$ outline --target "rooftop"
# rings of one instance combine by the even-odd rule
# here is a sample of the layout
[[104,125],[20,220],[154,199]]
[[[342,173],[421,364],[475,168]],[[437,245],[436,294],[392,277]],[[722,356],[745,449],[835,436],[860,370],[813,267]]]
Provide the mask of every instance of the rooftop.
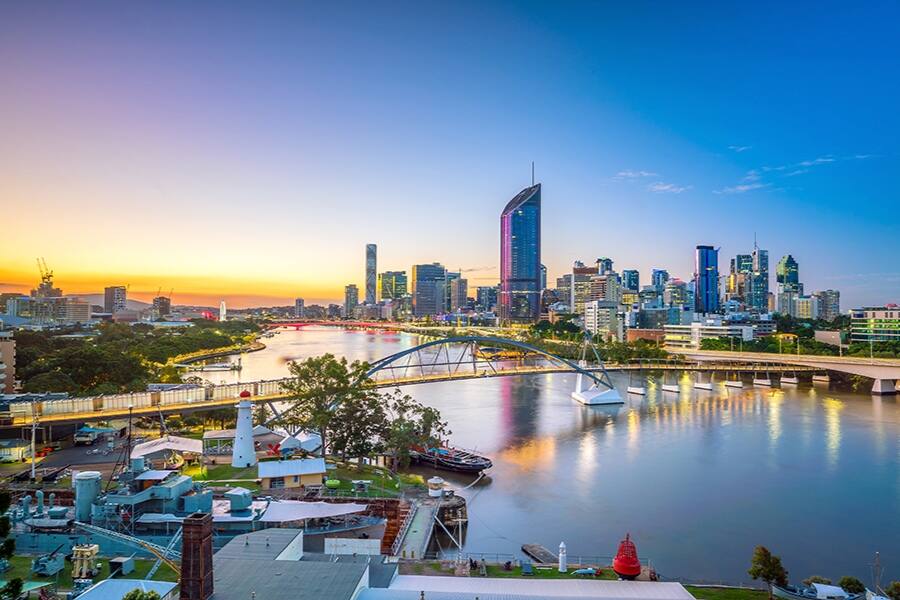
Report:
[[319,457],[317,458],[266,461],[258,463],[258,477],[265,478],[284,477],[288,476],[318,474],[326,472],[326,468],[324,458]]
[[82,600],[120,600],[131,591],[137,589],[144,591],[155,591],[162,598],[166,598],[176,586],[176,583],[133,579],[107,579],[97,583],[77,597]]
[[275,560],[221,557],[217,553],[214,558],[214,589],[213,600],[246,600],[253,597],[265,599],[290,598],[294,600],[350,600],[365,582],[368,566],[363,563],[341,563],[294,560]]

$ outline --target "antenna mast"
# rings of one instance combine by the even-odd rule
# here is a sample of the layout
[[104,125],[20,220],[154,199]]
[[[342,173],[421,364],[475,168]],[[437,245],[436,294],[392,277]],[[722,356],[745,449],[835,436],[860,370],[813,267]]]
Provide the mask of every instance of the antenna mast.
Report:
[[533,160],[531,164],[532,184],[531,182],[532,188],[535,184],[535,164]]

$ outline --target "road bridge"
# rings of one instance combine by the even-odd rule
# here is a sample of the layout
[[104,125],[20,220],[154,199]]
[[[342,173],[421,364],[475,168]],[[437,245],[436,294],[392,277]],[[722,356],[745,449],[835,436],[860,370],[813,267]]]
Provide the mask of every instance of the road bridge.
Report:
[[668,349],[668,351],[679,355],[689,360],[701,362],[742,361],[770,364],[793,365],[812,368],[823,371],[834,371],[866,377],[874,380],[872,393],[880,395],[897,394],[897,382],[900,378],[900,359],[882,358],[867,358],[851,356],[824,356],[800,354],[785,354],[679,349]]

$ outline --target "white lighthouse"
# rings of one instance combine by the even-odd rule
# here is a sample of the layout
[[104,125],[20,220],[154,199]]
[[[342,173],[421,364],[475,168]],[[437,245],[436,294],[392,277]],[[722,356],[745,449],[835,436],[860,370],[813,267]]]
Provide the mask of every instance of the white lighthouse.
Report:
[[244,468],[257,464],[257,460],[254,446],[252,416],[252,404],[250,400],[250,392],[244,390],[240,395],[240,402],[236,405],[237,411],[237,421],[233,445],[232,466],[238,468]]
[[558,573],[567,573],[567,550],[566,546],[564,542],[560,542],[558,556]]
[[220,301],[219,316],[219,320],[220,322],[228,320],[227,319],[227,315],[226,304],[225,300]]

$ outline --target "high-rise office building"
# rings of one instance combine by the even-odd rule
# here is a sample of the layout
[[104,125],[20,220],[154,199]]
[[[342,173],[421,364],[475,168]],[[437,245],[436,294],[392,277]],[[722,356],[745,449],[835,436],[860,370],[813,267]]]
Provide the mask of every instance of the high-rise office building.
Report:
[[467,280],[463,278],[455,278],[450,283],[450,312],[456,312],[467,307],[467,295],[468,293]]
[[591,266],[587,266],[580,261],[575,261],[573,265],[571,277],[571,289],[569,306],[573,313],[583,315],[584,311],[584,303],[590,300],[591,280],[592,277],[599,274],[599,270],[597,265]]
[[669,279],[669,272],[663,269],[653,269],[651,276],[651,285],[656,289],[658,294],[662,294]]
[[366,249],[365,291],[365,302],[368,304],[374,304],[376,301],[376,283],[377,261],[377,248],[376,244],[367,244]]
[[352,318],[359,303],[359,292],[357,286],[354,284],[350,284],[345,287],[344,303],[342,315],[347,318]]
[[410,293],[412,297],[412,306],[413,316],[417,318],[436,315],[442,313],[444,309],[446,270],[440,263],[413,265],[411,270],[410,285]]
[[829,290],[818,291],[814,295],[818,298],[819,306],[819,318],[828,321],[832,321],[840,316],[840,292],[837,290]]
[[295,318],[303,318],[305,315],[305,302],[303,298],[295,298],[294,313]]
[[570,273],[556,279],[556,291],[558,300],[568,306],[571,306],[571,299],[572,281],[573,275]]
[[547,289],[547,267],[541,263],[540,268],[540,286],[541,290]]
[[126,287],[122,286],[109,286],[104,289],[104,311],[107,313],[114,313],[126,310],[127,304],[127,294]]
[[662,296],[664,304],[668,307],[683,307],[689,305],[689,295],[687,285],[685,282],[677,278],[667,280]]
[[797,262],[789,253],[779,261],[776,267],[776,282],[784,289],[790,289],[797,291],[799,284],[799,270]]
[[617,274],[613,272],[607,272],[602,274],[592,275],[590,279],[589,295],[587,301],[593,301],[600,300],[618,303],[621,298],[620,286]]
[[623,270],[622,275],[622,287],[626,290],[637,292],[640,290],[640,280],[639,271],[635,270]]
[[399,298],[407,294],[407,276],[405,271],[386,271],[378,275],[378,281],[377,286],[378,294],[377,301]]
[[612,259],[605,257],[601,257],[596,260],[596,264],[598,272],[598,274],[603,275],[613,272],[613,263]]
[[719,309],[719,282],[718,259],[718,249],[711,246],[697,245],[695,251],[694,288],[694,303],[695,311],[703,314],[716,313]]
[[445,273],[444,288],[444,297],[443,310],[440,312],[452,312],[456,309],[452,306],[451,293],[452,283],[461,278],[461,272],[448,272]]
[[479,310],[489,312],[495,310],[498,298],[498,286],[478,286],[476,292],[476,301]]
[[538,320],[540,313],[541,283],[541,185],[537,184],[523,190],[506,205],[501,214],[500,223],[500,323],[532,323]]
[[769,310],[769,269],[768,252],[755,246],[752,255],[752,269],[749,280],[747,304],[754,309],[760,312],[765,312]]
[[817,296],[796,296],[794,300],[794,306],[791,314],[799,319],[818,319],[820,316],[819,301]]

